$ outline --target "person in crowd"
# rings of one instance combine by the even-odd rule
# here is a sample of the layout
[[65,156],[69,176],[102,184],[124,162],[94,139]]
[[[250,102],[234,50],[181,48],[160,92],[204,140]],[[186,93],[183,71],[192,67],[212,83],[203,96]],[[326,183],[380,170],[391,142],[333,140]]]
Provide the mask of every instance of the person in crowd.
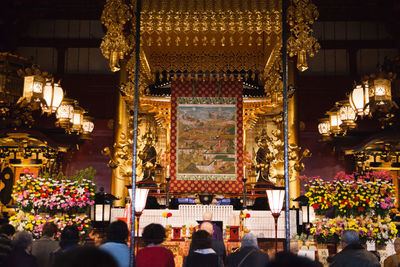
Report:
[[38,263],[40,267],[50,267],[51,265],[50,257],[50,253],[56,250],[59,246],[59,242],[55,240],[58,230],[57,226],[52,222],[48,222],[44,224],[42,231],[42,237],[39,239],[34,241],[32,248],[32,253],[37,259]]
[[142,236],[144,242],[146,247],[138,251],[136,259],[136,267],[174,267],[175,265],[173,253],[169,250],[160,245],[166,239],[166,233],[164,228],[162,225],[153,223],[146,226],[143,231]]
[[4,224],[0,226],[0,266],[4,266],[2,264],[6,257],[11,253],[12,249],[12,242],[11,244],[12,237],[15,233],[15,228],[11,225],[7,223]]
[[56,260],[57,258],[69,250],[77,246],[78,246],[79,238],[79,231],[77,227],[75,226],[67,226],[62,230],[60,238],[59,247],[59,248],[54,251],[50,253],[50,260],[53,265]]
[[334,256],[331,260],[331,267],[353,267],[357,266],[370,267],[379,267],[380,264],[376,256],[372,253],[368,251],[360,244],[359,240],[359,236],[357,232],[353,230],[345,230],[342,235],[343,250]]
[[91,229],[93,230],[89,233],[89,236],[92,241],[92,242],[85,243],[87,244],[85,245],[89,244],[87,243],[92,244],[97,247],[101,246],[104,242],[105,244],[105,235],[103,231],[99,231],[95,229]]
[[246,266],[259,267],[265,267],[269,260],[268,255],[260,251],[258,247],[257,239],[255,235],[251,233],[246,233],[243,237],[241,241],[241,249],[229,255],[227,261],[229,267],[242,267]]
[[128,240],[129,232],[126,222],[118,220],[111,223],[107,229],[106,234],[106,243],[100,246],[100,249],[110,254],[115,260],[118,264],[119,267],[129,267],[129,248],[126,244]]
[[386,258],[384,262],[384,267],[398,267],[400,263],[400,238],[396,238],[394,241],[394,244],[395,254],[392,255]]
[[[216,239],[212,237],[212,239],[211,242],[212,242],[211,247],[216,253],[221,263],[225,264],[226,262],[226,250],[224,242],[220,240]],[[213,234],[214,228],[212,223],[205,221],[207,222],[203,222],[200,227],[200,230],[204,230],[208,232],[211,236],[213,236]]]
[[108,253],[99,248],[91,246],[78,246],[69,250],[63,254],[58,257],[53,265],[55,267],[118,267],[118,264],[114,258]]
[[[323,266],[320,262],[312,261],[311,259],[304,257],[288,252],[280,252],[276,254],[274,259],[267,264],[266,267],[323,267]],[[361,266],[359,265],[355,265],[354,267],[357,266]],[[250,265],[245,265],[248,266],[252,266]]]
[[189,254],[185,258],[183,263],[183,267],[219,267],[223,266],[222,263],[217,254],[212,248],[212,239],[210,233],[204,230],[198,230],[193,234],[192,238],[191,249],[189,250]]
[[13,267],[39,267],[35,256],[31,255],[32,246],[33,240],[31,233],[25,231],[21,231],[16,233],[12,241],[13,249],[7,257],[4,262],[2,266]]
[[[213,214],[209,211],[208,211],[203,214],[202,219],[203,219],[202,224],[205,222],[207,222],[212,223],[213,229],[212,239],[213,238],[222,241],[223,241],[222,231],[219,226],[212,222],[212,218]],[[201,225],[199,227],[201,230]]]

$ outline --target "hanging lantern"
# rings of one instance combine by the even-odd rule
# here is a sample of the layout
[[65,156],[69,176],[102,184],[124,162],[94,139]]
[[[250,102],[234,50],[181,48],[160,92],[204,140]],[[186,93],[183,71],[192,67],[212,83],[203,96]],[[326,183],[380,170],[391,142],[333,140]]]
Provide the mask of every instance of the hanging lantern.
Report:
[[[83,114],[85,113],[84,109],[78,106],[79,105],[75,105],[72,118],[71,120],[72,126],[72,131],[77,132],[78,134],[82,131],[83,119]],[[77,104],[77,102],[75,103]]]
[[33,75],[29,76],[24,76],[24,81],[23,98],[27,99],[30,103],[32,101],[39,102],[42,100],[43,96],[43,89],[45,81],[46,80],[42,77],[38,75]]
[[373,74],[369,76],[369,88],[370,102],[372,102],[377,105],[384,105],[391,102],[392,101],[391,90],[391,85],[392,73],[387,74],[382,72],[377,73],[379,74]]
[[329,114],[330,132],[336,135],[342,132],[341,126],[342,122],[340,118],[339,111],[336,105],[335,107],[328,111],[327,114],[328,116]]
[[56,83],[48,81],[44,87],[43,94],[43,99],[45,100],[45,104],[41,106],[43,111],[48,113],[52,113],[56,112],[62,101],[64,96],[64,93],[59,83]]
[[61,103],[57,110],[56,115],[57,120],[56,125],[57,127],[61,127],[67,130],[69,130],[72,124],[71,121],[73,117],[74,107],[75,100],[67,98],[64,98]]
[[307,56],[307,54],[305,50],[300,50],[297,56],[297,69],[303,72],[308,69]]
[[345,128],[346,129],[354,129],[357,125],[355,122],[357,115],[355,111],[351,106],[348,100],[344,100],[339,102],[338,101],[339,108],[338,115],[339,113],[339,118],[342,122],[341,127]]
[[358,116],[364,116],[368,115],[370,110],[369,107],[369,91],[368,84],[367,82],[363,84],[365,85],[356,85],[352,92],[350,93],[349,98],[349,102],[352,108],[354,109]]
[[83,116],[82,133],[82,134],[81,138],[86,139],[84,138],[89,138],[90,134],[93,132],[94,128],[93,117],[88,116],[84,115],[86,116]]
[[320,123],[318,125],[318,129],[320,134],[324,136],[329,136],[330,134],[330,127],[329,118],[322,118],[324,119],[320,119]]

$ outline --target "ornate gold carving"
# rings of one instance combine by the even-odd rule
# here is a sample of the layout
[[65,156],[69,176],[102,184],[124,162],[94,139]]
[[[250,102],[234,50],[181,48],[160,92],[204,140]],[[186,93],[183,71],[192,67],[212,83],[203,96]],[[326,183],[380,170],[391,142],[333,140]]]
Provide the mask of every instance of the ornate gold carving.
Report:
[[297,67],[300,71],[304,71],[308,69],[307,56],[313,57],[320,48],[320,44],[317,42],[316,38],[312,36],[313,31],[311,27],[314,21],[318,19],[319,14],[316,7],[311,0],[293,0],[287,11],[288,16],[287,17],[288,23],[290,27],[290,36],[287,43],[288,52],[290,57],[297,55]]
[[127,22],[132,18],[132,14],[130,9],[128,5],[124,4],[122,0],[107,0],[101,17],[101,21],[107,29],[106,35],[104,36],[100,46],[100,48],[105,58],[110,60],[109,64],[111,71],[115,72],[120,70],[119,64],[119,60],[124,58],[125,55],[129,52],[130,48],[129,43],[127,39],[124,35],[124,27]]
[[[269,173],[269,178],[272,182],[278,186],[284,185],[284,153],[283,126],[283,118],[281,114],[280,114],[273,117],[273,122],[276,128],[272,130],[266,138],[269,140],[268,145],[269,153],[268,158],[272,160],[270,162]],[[289,172],[290,182],[298,179],[292,175],[296,172],[295,171],[299,172],[304,170],[304,164],[300,162],[306,157],[311,156],[311,152],[307,149],[302,152],[300,156],[298,155],[301,149],[297,144],[291,143],[288,148],[289,148]],[[255,158],[255,152],[253,152],[253,158]]]

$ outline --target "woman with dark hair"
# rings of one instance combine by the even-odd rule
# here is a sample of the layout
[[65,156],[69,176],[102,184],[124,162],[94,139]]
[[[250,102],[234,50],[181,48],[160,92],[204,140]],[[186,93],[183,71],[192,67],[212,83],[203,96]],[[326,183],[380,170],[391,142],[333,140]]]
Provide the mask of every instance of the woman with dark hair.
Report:
[[129,231],[126,223],[122,221],[114,221],[108,226],[106,233],[106,243],[100,246],[100,249],[110,254],[118,264],[119,267],[129,267],[129,248],[126,243],[129,235]]
[[79,238],[79,231],[77,227],[75,226],[66,226],[62,231],[61,233],[59,245],[60,246],[57,250],[53,251],[50,255],[51,262],[53,265],[56,259],[56,258],[60,256],[69,250],[77,246],[78,246]]
[[175,267],[174,257],[172,252],[161,245],[161,244],[165,239],[166,235],[164,227],[162,225],[153,223],[146,226],[143,231],[142,236],[144,242],[146,247],[142,249],[137,253],[136,262],[136,267]]
[[221,263],[216,252],[212,248],[212,242],[211,235],[207,231],[203,230],[199,230],[194,233],[192,237],[192,249],[184,260],[183,267],[220,267]]

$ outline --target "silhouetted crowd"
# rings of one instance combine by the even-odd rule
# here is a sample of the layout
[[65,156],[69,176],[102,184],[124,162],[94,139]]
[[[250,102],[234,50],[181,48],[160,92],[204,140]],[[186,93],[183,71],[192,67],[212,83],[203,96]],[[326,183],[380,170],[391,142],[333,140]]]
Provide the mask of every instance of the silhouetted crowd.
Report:
[[[109,225],[106,231],[105,242],[96,242],[92,245],[79,245],[79,232],[76,226],[67,226],[62,231],[58,242],[55,238],[58,230],[55,224],[50,222],[44,225],[41,238],[34,241],[31,234],[25,231],[17,232],[11,224],[5,224],[0,227],[0,266],[9,267],[109,267],[129,267],[129,248],[127,244],[129,233],[126,223],[122,221],[115,221]],[[321,267],[321,263],[290,253],[285,252],[277,253],[272,260],[259,249],[256,236],[250,232],[242,237],[240,249],[228,255],[223,241],[212,237],[214,229],[213,223],[204,220],[197,231],[193,233],[189,251],[183,262],[183,267],[242,267],[246,266],[253,267],[304,267]],[[167,233],[162,225],[153,223],[146,226],[143,231],[142,237],[145,247],[139,250],[135,258],[135,267],[175,267],[173,252],[162,245]],[[360,245],[358,233],[352,230],[345,230],[342,236],[343,250],[328,260],[331,267],[373,267],[380,266],[378,257]],[[388,258],[385,262],[385,267],[399,266],[399,260],[396,255],[400,253],[400,240],[395,241],[396,254]]]

